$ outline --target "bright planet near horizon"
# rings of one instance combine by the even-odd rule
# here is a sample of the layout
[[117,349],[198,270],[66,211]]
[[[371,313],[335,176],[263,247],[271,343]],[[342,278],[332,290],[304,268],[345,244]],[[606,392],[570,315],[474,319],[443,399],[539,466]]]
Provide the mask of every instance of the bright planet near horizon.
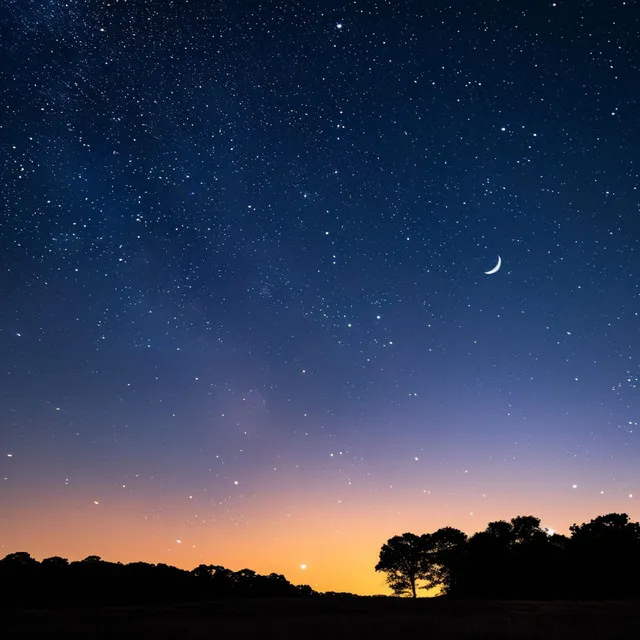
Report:
[[495,520],[534,514],[545,528],[567,534],[570,526],[615,511],[640,521],[640,255],[637,2],[370,2],[364,3],[54,2],[9,2],[0,7],[2,96],[0,184],[0,298],[0,557],[17,551],[79,560],[93,554],[114,562],[165,563],[190,570],[202,563],[279,574],[322,591],[390,594],[383,575],[374,571],[382,545],[392,536],[455,526],[470,535]]

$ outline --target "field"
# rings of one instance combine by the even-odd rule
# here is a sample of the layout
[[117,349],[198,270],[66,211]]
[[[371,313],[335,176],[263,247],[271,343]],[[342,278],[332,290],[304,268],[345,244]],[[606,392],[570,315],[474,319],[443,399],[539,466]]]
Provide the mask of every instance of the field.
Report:
[[0,613],[0,636],[3,640],[32,638],[53,639],[98,638],[102,640],[155,639],[161,640],[246,638],[355,639],[435,638],[450,639],[482,638],[555,639],[623,639],[640,638],[640,602],[451,602],[441,599],[419,599],[318,597],[294,600],[263,600],[221,601],[198,604],[155,607],[115,607],[86,610],[66,609]]

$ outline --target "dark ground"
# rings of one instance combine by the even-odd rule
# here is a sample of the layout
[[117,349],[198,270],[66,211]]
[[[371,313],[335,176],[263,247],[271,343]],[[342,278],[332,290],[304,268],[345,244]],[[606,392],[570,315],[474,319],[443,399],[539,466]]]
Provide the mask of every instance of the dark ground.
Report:
[[439,638],[454,639],[478,638],[613,639],[640,639],[640,602],[452,602],[440,599],[348,598],[318,598],[292,600],[286,599],[226,601],[174,606],[116,607],[93,609],[62,609],[0,613],[0,636],[2,640],[31,638],[56,639],[92,638],[121,640],[172,639],[235,639],[250,638],[351,639]]

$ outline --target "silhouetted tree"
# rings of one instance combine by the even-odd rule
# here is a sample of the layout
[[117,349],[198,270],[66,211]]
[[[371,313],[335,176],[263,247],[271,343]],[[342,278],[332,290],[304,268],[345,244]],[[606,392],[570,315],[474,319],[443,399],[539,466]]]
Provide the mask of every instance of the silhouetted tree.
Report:
[[510,532],[514,543],[518,544],[529,543],[535,541],[546,541],[548,534],[540,526],[540,519],[530,515],[528,516],[518,516],[512,519],[510,523]]
[[495,521],[489,522],[484,532],[486,536],[498,543],[506,547],[510,545],[513,541],[513,533],[511,525],[509,522],[501,520],[502,521]]
[[234,590],[236,594],[244,596],[255,595],[257,583],[256,576],[256,572],[246,568],[232,574],[232,578],[234,583]]
[[42,560],[41,564],[43,568],[62,571],[68,568],[69,564],[68,559],[57,556],[52,556],[54,557],[49,557]]
[[427,577],[425,561],[426,541],[424,537],[409,533],[390,538],[380,551],[379,561],[374,570],[386,573],[386,580],[390,587],[396,595],[409,593],[416,599],[417,581]]
[[9,554],[0,560],[0,564],[6,567],[10,566],[18,568],[34,567],[38,565],[38,561],[36,559],[32,558],[30,554],[26,552],[15,552]]
[[640,595],[640,588],[637,577],[640,570],[640,523],[630,522],[628,514],[613,513],[601,516],[581,525],[574,524],[570,528],[572,535],[568,546],[571,571],[574,578],[573,590],[584,598],[594,594],[598,597],[620,597],[626,595]]
[[89,555],[81,561],[81,562],[89,564],[94,564],[102,562],[102,558],[100,556],[96,555]]
[[233,595],[236,590],[236,582],[234,576],[234,572],[222,566],[214,565],[210,565],[211,571],[212,581],[211,583],[212,593],[218,596],[224,596]]
[[428,578],[428,583],[424,588],[431,588],[437,586],[441,587],[442,593],[446,594],[451,590],[459,572],[462,557],[467,538],[466,534],[456,528],[446,527],[439,529],[426,537],[426,547],[425,568]]
[[17,601],[32,602],[39,597],[40,586],[38,582],[38,576],[40,565],[28,552],[17,552],[6,555],[0,562],[0,593],[3,593],[3,597],[0,601],[9,606]]
[[310,585],[304,584],[302,585],[297,585],[296,589],[297,589],[300,596],[303,597],[309,597],[313,595],[314,595],[314,591]]
[[572,525],[570,538],[541,528],[540,519],[530,515],[490,522],[485,529],[468,538],[460,531],[446,527],[431,534],[406,534],[392,538],[383,546],[376,570],[387,571],[389,584],[395,593],[414,593],[418,579],[424,587],[440,585],[443,593],[452,597],[545,599],[552,598],[615,598],[640,596],[640,524],[631,522],[627,514],[608,514],[581,525]]
[[218,565],[201,565],[190,572],[163,564],[156,565],[140,562],[126,564],[106,562],[95,556],[89,556],[83,560],[69,563],[66,559],[58,557],[47,558],[40,563],[25,552],[11,553],[0,561],[0,590],[4,595],[0,602],[0,607],[21,607],[50,606],[64,604],[76,606],[88,605],[139,604],[182,602],[231,596],[240,597],[305,597],[314,593],[309,585],[293,586],[284,576],[274,573],[264,576],[249,569],[234,572]]

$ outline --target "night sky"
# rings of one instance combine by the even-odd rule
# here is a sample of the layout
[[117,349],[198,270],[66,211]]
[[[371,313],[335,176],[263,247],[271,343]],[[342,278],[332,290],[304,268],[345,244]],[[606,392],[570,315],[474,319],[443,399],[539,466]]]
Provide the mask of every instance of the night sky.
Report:
[[383,575],[374,573],[380,547],[392,535],[454,526],[472,534],[493,520],[533,514],[558,532],[602,514],[621,511],[640,519],[640,168],[640,10],[636,2],[379,0],[344,2],[9,0],[2,2],[0,74],[0,556],[17,551],[79,560],[92,553],[111,561],[165,562],[188,570],[202,563],[276,573],[318,589],[388,594]]

